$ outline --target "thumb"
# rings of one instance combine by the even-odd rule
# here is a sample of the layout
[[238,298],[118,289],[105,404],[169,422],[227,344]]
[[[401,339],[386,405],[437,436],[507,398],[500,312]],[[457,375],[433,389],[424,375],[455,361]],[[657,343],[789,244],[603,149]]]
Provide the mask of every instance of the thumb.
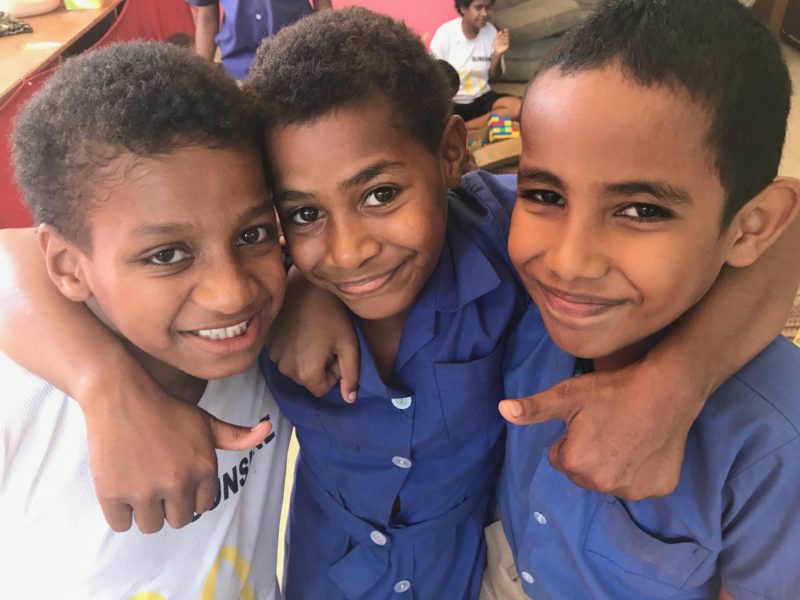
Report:
[[252,448],[263,442],[272,430],[271,424],[265,420],[253,427],[248,427],[235,425],[222,421],[212,415],[208,415],[209,423],[215,447],[222,450],[233,450],[238,451]]
[[359,387],[360,365],[360,351],[357,345],[347,345],[338,351],[337,355],[337,359],[340,375],[339,383],[341,396],[347,403],[354,403],[357,398],[357,391]]
[[572,391],[574,387],[573,378],[560,383],[549,389],[534,395],[522,398],[504,400],[500,402],[499,409],[502,416],[511,423],[522,425],[539,423],[554,419],[560,419],[568,424],[580,408],[580,397]]

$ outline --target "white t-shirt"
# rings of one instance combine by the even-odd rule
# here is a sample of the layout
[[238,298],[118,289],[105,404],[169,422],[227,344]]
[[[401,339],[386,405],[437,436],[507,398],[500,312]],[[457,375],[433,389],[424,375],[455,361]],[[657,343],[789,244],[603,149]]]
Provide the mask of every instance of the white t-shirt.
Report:
[[[489,83],[489,76],[494,40],[498,31],[490,22],[480,29],[475,39],[469,40],[465,37],[461,25],[462,18],[458,17],[441,25],[432,38],[430,49],[435,58],[445,60],[453,66],[459,75],[460,87],[453,100],[456,104],[468,104],[491,90]],[[505,67],[501,58],[501,68]]]
[[199,405],[222,419],[239,424],[253,424],[268,415],[274,430],[260,447],[244,452],[218,451],[219,493],[214,507],[180,530],[166,526],[157,534],[143,535],[134,525],[128,532],[114,533],[106,524],[94,491],[90,469],[84,419],[77,404],[47,382],[33,375],[0,353],[0,582],[0,597],[18,600],[36,599],[83,600],[93,599],[136,600],[230,599],[275,600],[281,598],[276,576],[277,540],[288,444],[291,430],[268,391],[257,364],[240,375],[208,383]]

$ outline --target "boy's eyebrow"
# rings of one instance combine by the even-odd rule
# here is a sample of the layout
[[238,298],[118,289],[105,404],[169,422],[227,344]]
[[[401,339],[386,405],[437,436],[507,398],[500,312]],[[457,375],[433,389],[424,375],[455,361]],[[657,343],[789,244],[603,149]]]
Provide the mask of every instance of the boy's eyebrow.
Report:
[[652,196],[660,200],[665,203],[675,205],[692,205],[691,195],[683,189],[664,182],[654,181],[631,181],[611,184],[604,186],[604,191],[609,194],[613,195],[632,196],[644,194]]
[[369,165],[351,177],[340,184],[340,189],[345,190],[362,185],[392,169],[402,167],[404,163],[400,161],[381,160]]
[[530,184],[536,183],[545,184],[559,188],[564,188],[563,182],[554,174],[545,170],[533,168],[527,168],[525,169],[521,169],[518,174],[518,182]]
[[[145,224],[134,229],[133,234],[142,236],[153,235],[174,235],[184,233],[193,229],[193,224],[186,222],[163,222],[165,223]],[[238,220],[243,223],[263,214],[270,214],[273,209],[271,203],[265,201],[265,203],[253,206],[241,213]]]
[[[339,184],[340,190],[347,190],[362,185],[383,174],[390,170],[402,167],[405,164],[401,161],[381,160],[367,166],[348,179]],[[275,190],[273,198],[276,205],[288,202],[301,202],[313,198],[313,194],[297,190],[289,189],[281,190]]]

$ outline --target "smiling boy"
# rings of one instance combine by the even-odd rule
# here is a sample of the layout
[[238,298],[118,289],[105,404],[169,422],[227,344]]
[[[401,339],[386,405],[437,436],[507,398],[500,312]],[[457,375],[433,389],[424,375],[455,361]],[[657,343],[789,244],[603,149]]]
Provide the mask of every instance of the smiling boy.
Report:
[[[486,173],[459,178],[466,145],[463,122],[449,115],[447,85],[419,39],[403,25],[359,8],[312,16],[280,33],[263,47],[247,87],[264,105],[276,198],[297,268],[350,307],[359,330],[363,377],[357,405],[346,405],[336,390],[319,399],[281,377],[275,364],[263,362],[268,379],[297,426],[301,452],[289,529],[288,594],[293,598],[383,598],[406,592],[433,599],[477,596],[485,553],[482,528],[492,513],[493,486],[503,452],[504,425],[495,406],[503,396],[501,363],[507,329],[523,308],[523,294],[507,262],[506,239],[513,195]],[[655,420],[649,412],[642,428],[658,440],[664,429],[682,443],[673,421]],[[105,420],[102,429],[94,421],[89,429],[114,438],[133,428],[130,421]],[[653,394],[686,408],[688,395],[674,389]],[[112,439],[104,440],[123,464],[139,463]],[[147,487],[135,499],[135,515],[149,510]],[[158,430],[157,418],[135,420],[143,434]],[[417,98],[417,88],[427,88],[425,111],[407,99]],[[631,401],[626,414],[639,405],[637,395],[626,388],[618,395]],[[697,348],[681,346],[681,354],[695,355]],[[730,352],[712,366],[730,364]],[[293,329],[305,323],[292,319]]]
[[[509,255],[539,311],[530,311],[511,342],[506,384],[509,395],[527,395],[589,370],[606,370],[632,364],[711,287],[724,265],[741,268],[754,262],[794,220],[800,208],[800,181],[776,178],[785,134],[791,87],[781,50],[766,28],[734,0],[610,0],[565,39],[540,69],[527,90],[523,112],[523,141],[518,188],[509,241]],[[576,487],[547,464],[547,449],[561,434],[561,422],[510,428],[500,491],[501,516],[525,593],[537,599],[592,597],[633,598],[794,598],[800,588],[796,550],[800,532],[798,481],[800,477],[800,351],[781,336],[712,395],[690,432],[678,489],[665,497],[633,502]]]
[[14,163],[18,181],[40,227],[38,238],[51,281],[65,298],[84,305],[117,336],[150,375],[172,395],[230,421],[244,423],[267,421],[217,457],[220,471],[215,502],[180,530],[168,528],[149,536],[135,530],[117,534],[109,528],[95,494],[83,413],[71,398],[0,353],[0,378],[6,391],[0,406],[0,545],[3,595],[12,598],[124,598],[237,597],[280,598],[275,569],[279,514],[290,429],[267,390],[256,363],[269,327],[283,301],[285,278],[273,209],[268,199],[259,148],[259,120],[233,81],[197,57],[167,44],[131,43],[97,50],[67,61],[23,110],[14,131]]

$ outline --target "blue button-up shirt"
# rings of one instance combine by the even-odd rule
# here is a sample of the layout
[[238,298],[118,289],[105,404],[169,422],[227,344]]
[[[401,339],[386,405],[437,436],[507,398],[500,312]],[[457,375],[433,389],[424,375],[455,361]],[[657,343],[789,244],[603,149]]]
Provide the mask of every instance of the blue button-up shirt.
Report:
[[190,4],[197,6],[206,6],[214,4],[222,4],[223,16],[219,32],[215,39],[225,68],[231,75],[240,80],[246,77],[251,63],[262,40],[274,34],[281,28],[298,20],[312,11],[308,0],[249,0],[242,2],[235,0],[185,0]]
[[345,405],[336,387],[320,400],[282,376],[271,362],[264,365],[268,382],[284,414],[295,424],[300,450],[289,529],[286,593],[289,598],[387,598],[402,592],[405,598],[460,599],[477,598],[485,557],[483,529],[493,510],[492,496],[504,449],[504,425],[496,406],[503,397],[502,364],[507,329],[525,308],[525,296],[509,266],[506,245],[513,191],[485,173],[466,175],[459,189],[450,192],[446,240],[436,268],[417,299],[406,322],[391,378],[383,382],[355,318],[362,359],[358,402]]
[[[680,482],[675,492],[665,497],[633,502],[579,488],[548,464],[547,448],[564,433],[560,420],[533,426],[509,426],[507,452],[498,492],[501,515],[524,590],[536,600],[584,598],[716,598],[720,585],[738,600],[753,598],[800,598],[800,367],[800,350],[781,337],[729,380],[708,401],[689,434]],[[558,349],[547,335],[538,313],[533,306],[509,343],[506,385],[509,396],[523,396],[541,391],[573,375],[575,359]]]

